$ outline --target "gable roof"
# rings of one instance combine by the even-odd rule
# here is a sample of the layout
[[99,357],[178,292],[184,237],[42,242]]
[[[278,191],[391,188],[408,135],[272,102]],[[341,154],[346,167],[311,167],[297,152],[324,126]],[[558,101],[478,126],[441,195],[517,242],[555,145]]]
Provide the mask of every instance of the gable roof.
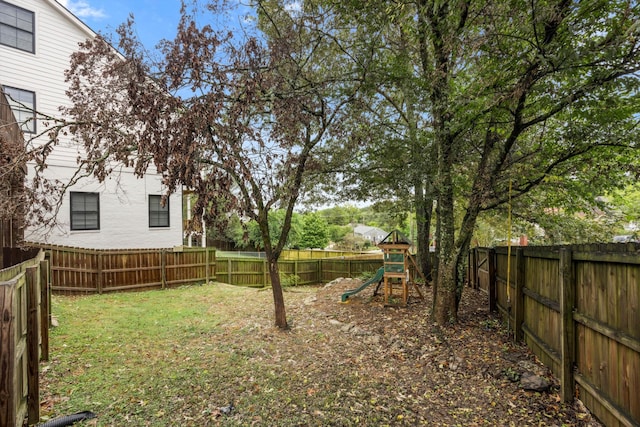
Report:
[[388,233],[380,228],[369,226],[363,225],[359,225],[354,228],[354,233],[360,235],[365,236],[369,236],[375,238],[380,238]]
[[86,34],[88,38],[94,38],[97,34],[97,33],[65,7],[59,3],[55,0],[42,0],[56,10],[67,19],[67,20]]
[[407,244],[411,245],[411,241],[398,230],[395,230],[391,232],[379,243],[382,244]]

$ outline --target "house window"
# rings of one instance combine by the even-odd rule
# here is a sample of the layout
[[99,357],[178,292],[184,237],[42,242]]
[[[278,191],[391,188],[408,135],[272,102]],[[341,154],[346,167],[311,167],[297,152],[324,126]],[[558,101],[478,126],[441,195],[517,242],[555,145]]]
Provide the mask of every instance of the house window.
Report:
[[99,215],[100,211],[99,206],[99,193],[77,192],[70,192],[71,212],[71,230],[100,230],[100,220]]
[[3,90],[5,94],[16,120],[23,132],[32,133],[36,133],[35,93],[30,91],[20,89],[6,86],[3,86]]
[[35,53],[34,32],[34,13],[4,1],[0,0],[0,44],[8,46],[25,51]]
[[158,195],[149,195],[149,227],[170,227],[169,216],[169,199],[167,198],[163,207],[162,202],[162,196]]

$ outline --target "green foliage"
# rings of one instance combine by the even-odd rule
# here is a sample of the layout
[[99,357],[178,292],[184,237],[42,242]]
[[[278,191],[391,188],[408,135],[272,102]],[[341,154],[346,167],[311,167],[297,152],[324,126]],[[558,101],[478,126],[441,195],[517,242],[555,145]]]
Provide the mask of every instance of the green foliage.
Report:
[[[268,220],[269,234],[273,245],[279,240],[281,235],[286,213],[283,209],[269,211]],[[285,243],[285,248],[297,247],[299,243],[302,226],[302,216],[294,212],[291,219],[291,227]],[[264,249],[264,245],[260,228],[257,222],[252,220],[247,224],[248,236],[249,240],[255,248]]]
[[[559,241],[569,236],[550,231],[568,230],[568,222],[582,225],[599,207],[597,201],[606,186],[620,186],[620,176],[637,162],[637,111],[640,83],[636,75],[640,62],[639,10],[626,1],[603,2],[596,9],[590,2],[516,2],[487,1],[426,1],[419,5],[409,2],[352,1],[341,9],[353,25],[353,37],[361,37],[377,55],[371,60],[371,92],[365,93],[374,129],[362,157],[369,167],[357,171],[369,179],[365,192],[372,192],[378,177],[392,181],[386,188],[401,188],[401,183],[433,185],[437,191],[439,268],[443,283],[438,284],[434,307],[436,320],[443,325],[457,315],[452,293],[462,290],[461,264],[481,214],[504,206],[510,198],[526,200],[524,196],[541,186],[528,200],[538,202],[534,211],[523,202],[512,206],[516,216],[534,219],[533,224],[550,218],[545,234]],[[414,162],[415,175],[403,173],[402,162]],[[596,221],[581,229],[597,232],[603,223]],[[591,238],[579,233],[573,240]],[[635,157],[636,161],[619,161],[625,157]],[[420,162],[430,158],[438,162]]]
[[324,218],[328,225],[346,226],[357,221],[361,214],[361,209],[350,205],[338,206],[326,209],[319,210],[317,213]]
[[640,227],[640,183],[636,182],[637,183],[630,184],[623,188],[612,191],[607,198],[608,202],[613,210],[619,212],[622,218],[625,222],[637,224],[635,225]]
[[333,225],[328,225],[328,235],[330,240],[337,243],[343,241],[348,234],[353,232],[353,227],[346,225],[347,226]]
[[344,236],[343,240],[337,243],[336,248],[342,249],[353,250],[363,250],[370,246],[370,242],[360,236],[356,236],[353,232],[351,232]]
[[300,278],[298,275],[292,274],[280,273],[281,285],[286,288],[286,287],[297,286],[300,284]]
[[302,225],[300,235],[299,246],[302,248],[325,248],[329,242],[329,234],[328,225],[324,218],[316,213],[308,213],[302,216]]

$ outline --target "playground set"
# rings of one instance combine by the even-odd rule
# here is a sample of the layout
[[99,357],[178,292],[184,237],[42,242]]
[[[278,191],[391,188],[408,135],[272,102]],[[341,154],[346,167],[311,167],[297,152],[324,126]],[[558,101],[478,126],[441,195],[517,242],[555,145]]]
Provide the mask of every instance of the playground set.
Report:
[[420,299],[425,299],[415,280],[415,274],[410,267],[410,263],[412,263],[415,271],[419,274],[426,283],[426,279],[421,272],[409,250],[411,246],[409,240],[398,231],[394,230],[385,237],[377,246],[383,250],[383,267],[377,270],[376,274],[357,288],[344,293],[341,298],[341,302],[347,302],[348,298],[353,295],[360,292],[374,283],[378,283],[373,295],[377,295],[380,286],[383,285],[385,306],[406,306],[409,298],[409,287],[412,285],[417,292]]

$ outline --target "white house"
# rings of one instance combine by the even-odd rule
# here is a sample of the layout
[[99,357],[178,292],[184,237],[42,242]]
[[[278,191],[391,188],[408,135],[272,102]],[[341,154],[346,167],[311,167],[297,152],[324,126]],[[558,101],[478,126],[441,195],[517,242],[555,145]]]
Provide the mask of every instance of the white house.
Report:
[[[17,120],[22,126],[26,140],[42,133],[46,125],[42,119],[34,120],[33,110],[55,117],[60,117],[59,107],[70,103],[65,94],[67,86],[64,80],[64,70],[69,68],[70,55],[79,49],[77,44],[96,35],[90,28],[55,0],[0,0],[0,83],[6,94],[13,98],[12,107]],[[64,196],[58,215],[58,226],[48,231],[33,227],[25,231],[25,240],[89,248],[147,248],[170,247],[182,244],[182,193],[173,194],[165,207],[160,202],[163,191],[159,176],[150,173],[140,180],[126,169],[121,174],[102,183],[86,178],[70,188]],[[68,182],[77,167],[76,160],[81,153],[70,136],[60,142],[49,157],[46,177]]]
[[370,241],[374,244],[379,243],[383,238],[387,236],[388,232],[386,232],[380,228],[363,225],[358,225],[354,227],[354,234],[360,236],[365,239]]

